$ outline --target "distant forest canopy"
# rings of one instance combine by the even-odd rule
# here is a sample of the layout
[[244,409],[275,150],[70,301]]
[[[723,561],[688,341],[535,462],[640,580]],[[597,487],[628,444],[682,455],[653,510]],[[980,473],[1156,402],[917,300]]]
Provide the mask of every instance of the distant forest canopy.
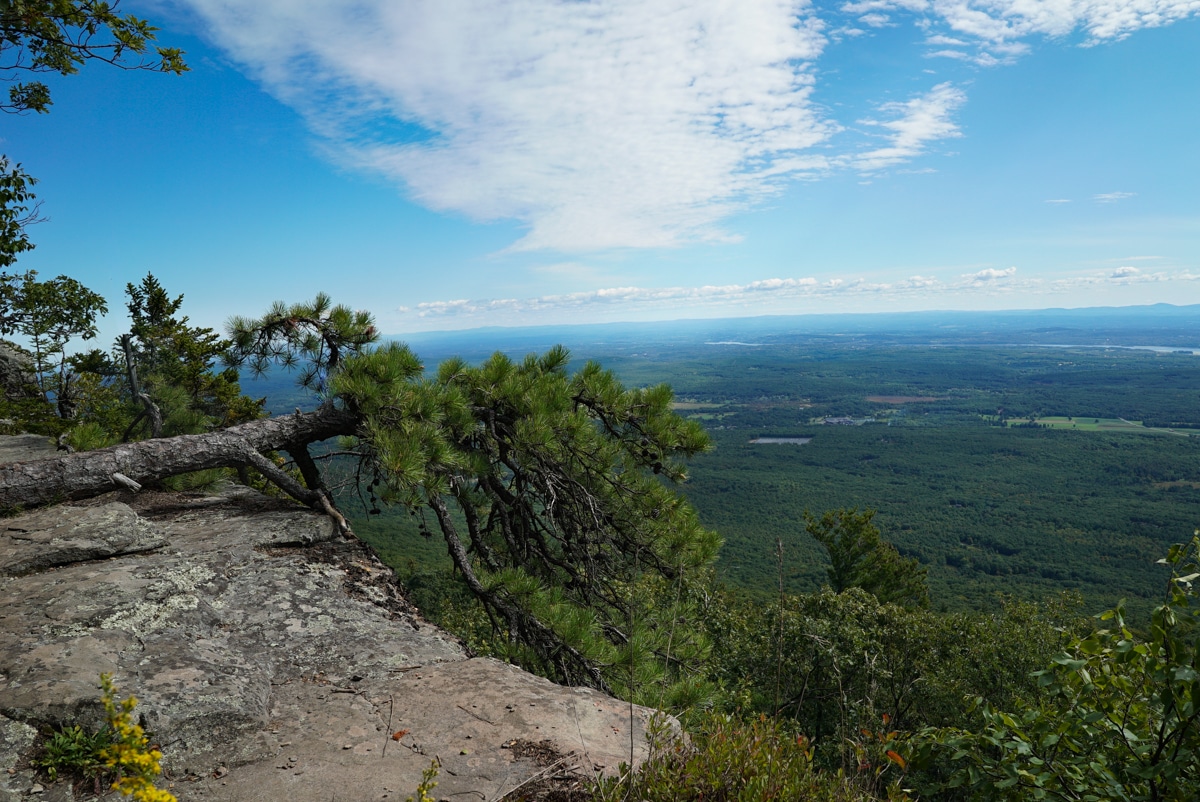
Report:
[[[884,538],[927,567],[934,609],[995,609],[1000,593],[1038,600],[1068,589],[1082,594],[1087,611],[1097,611],[1126,598],[1132,615],[1143,615],[1161,594],[1167,572],[1155,562],[1170,544],[1185,539],[1200,523],[1200,439],[1187,436],[1200,431],[1200,355],[1200,307],[1157,306],[1119,309],[997,313],[834,316],[464,332],[412,338],[430,368],[443,350],[478,358],[495,350],[524,354],[555,338],[572,346],[574,360],[598,359],[632,386],[666,382],[674,388],[680,413],[703,422],[717,448],[693,462],[685,491],[707,524],[726,538],[717,569],[726,582],[765,594],[777,587],[776,538],[785,542],[785,587],[791,592],[815,590],[827,580],[825,552],[804,530],[803,515],[843,507],[874,508]],[[409,521],[387,515],[364,524],[383,550],[439,560],[437,545],[421,541]],[[759,436],[811,436],[807,445],[751,444]],[[842,417],[875,422],[832,427],[821,419]],[[1018,426],[1031,418],[1071,418],[1071,422]],[[1017,343],[1092,345],[1107,342],[1107,347],[1047,347]],[[1141,423],[1110,429],[1094,421]],[[1121,346],[1159,346],[1166,351],[1138,350]],[[1146,427],[1174,427],[1175,433],[1155,432]],[[898,320],[908,327],[887,331]]]

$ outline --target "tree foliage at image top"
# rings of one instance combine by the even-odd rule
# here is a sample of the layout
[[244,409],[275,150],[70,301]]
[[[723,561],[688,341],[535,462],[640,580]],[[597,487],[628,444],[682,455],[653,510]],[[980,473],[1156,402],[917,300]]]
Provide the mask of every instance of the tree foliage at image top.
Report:
[[[95,60],[123,68],[157,71],[178,74],[188,70],[181,49],[156,46],[150,51],[158,29],[134,15],[117,13],[117,4],[92,0],[0,0],[0,70],[10,75],[17,71],[74,75],[86,61]],[[40,81],[17,82],[10,87],[7,102],[0,102],[0,110],[12,113],[36,112],[47,113],[52,102],[49,87]]]
[[[497,626],[523,650],[519,657],[560,681],[611,688],[621,663],[633,651],[668,653],[669,618],[630,620],[646,577],[659,576],[673,582],[710,564],[720,539],[700,526],[693,508],[668,484],[686,479],[683,460],[709,447],[701,427],[673,413],[669,388],[625,389],[611,374],[592,362],[573,375],[567,371],[568,353],[563,347],[516,362],[498,353],[477,368],[457,359],[444,362],[432,379],[415,379],[416,362],[406,348],[394,344],[349,358],[331,378],[332,395],[362,417],[360,448],[369,465],[371,496],[383,502],[429,510],[456,566]],[[681,626],[676,644],[687,642]],[[686,674],[677,664],[670,671]]]

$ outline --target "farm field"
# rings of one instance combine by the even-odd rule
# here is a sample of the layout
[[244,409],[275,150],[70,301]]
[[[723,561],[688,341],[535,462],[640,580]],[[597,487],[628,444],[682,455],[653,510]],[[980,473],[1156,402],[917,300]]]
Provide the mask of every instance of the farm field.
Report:
[[1045,428],[1064,429],[1093,432],[1098,431],[1118,433],[1150,434],[1163,433],[1184,436],[1191,436],[1193,432],[1166,427],[1147,427],[1140,421],[1131,421],[1123,419],[1064,416],[1046,416],[1048,417],[1008,419],[1004,422],[1010,427],[1016,427],[1037,425]]

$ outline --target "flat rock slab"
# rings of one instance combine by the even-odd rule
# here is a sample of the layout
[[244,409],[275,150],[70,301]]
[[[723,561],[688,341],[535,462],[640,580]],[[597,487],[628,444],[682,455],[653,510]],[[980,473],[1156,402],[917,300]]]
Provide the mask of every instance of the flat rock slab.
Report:
[[[644,758],[646,724],[651,711],[636,706],[631,713],[628,705],[589,689],[564,688],[499,661],[477,658],[411,669],[388,681],[364,681],[345,687],[318,681],[297,681],[274,689],[271,710],[273,760],[233,768],[173,789],[188,794],[187,798],[255,802],[306,800],[329,802],[381,799],[403,800],[414,794],[423,771],[436,759],[440,765],[435,799],[495,801],[540,773],[614,773],[621,763]],[[529,755],[536,744],[543,750],[540,762]]]
[[470,657],[455,638],[422,620],[397,588],[393,573],[363,544],[336,538],[330,519],[241,490],[212,498],[174,494],[112,494],[87,506],[53,508],[0,522],[0,673],[0,801],[73,799],[67,784],[48,785],[34,797],[26,795],[39,781],[28,765],[33,731],[76,723],[95,727],[101,719],[97,678],[111,672],[123,695],[137,695],[142,723],[162,747],[166,772],[179,799],[329,801],[404,798],[414,793],[422,773],[436,756],[442,764],[436,798],[493,800],[543,770],[521,745],[532,744],[561,761],[555,770],[615,771],[619,762],[642,758],[647,709],[631,707],[591,690],[564,688],[494,660]]
[[0,437],[0,464],[32,460],[55,456],[57,452],[56,447],[48,437],[41,435],[27,434]]
[[141,518],[123,503],[112,503],[100,507],[82,508],[53,508],[36,512],[17,519],[0,520],[0,575],[12,576],[39,571],[50,567],[151,550],[165,545],[166,541],[157,527]]

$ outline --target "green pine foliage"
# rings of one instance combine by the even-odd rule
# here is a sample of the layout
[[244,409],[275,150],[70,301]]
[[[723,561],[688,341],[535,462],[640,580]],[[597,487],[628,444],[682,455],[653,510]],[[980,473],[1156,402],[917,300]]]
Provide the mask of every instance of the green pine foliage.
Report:
[[[331,395],[365,419],[359,449],[368,462],[372,500],[429,510],[457,568],[509,645],[499,652],[559,680],[611,688],[636,684],[664,697],[693,695],[696,656],[705,652],[696,629],[670,623],[687,618],[658,603],[669,594],[653,578],[679,584],[714,560],[720,539],[701,526],[694,511],[670,485],[685,480],[684,460],[708,447],[701,427],[674,414],[668,388],[627,389],[610,373],[591,363],[571,375],[565,348],[516,362],[498,354],[475,368],[457,359],[444,362],[432,378],[418,379],[419,365],[404,347],[393,345],[349,357],[330,378]],[[654,654],[662,673],[631,684],[629,670],[642,654]]]
[[380,337],[368,312],[334,304],[328,295],[319,292],[312,303],[285,304],[279,301],[261,318],[232,317],[227,324],[232,346],[226,354],[227,363],[234,367],[247,366],[254,375],[262,375],[275,363],[289,370],[298,370],[298,385],[319,394],[325,393],[330,375],[341,367],[342,360],[349,356],[360,354]]
[[[188,316],[178,316],[184,295],[172,297],[151,273],[139,283],[126,285],[127,307],[130,318],[131,352],[141,384],[164,414],[163,436],[211,431],[262,417],[262,402],[253,400],[241,392],[238,373],[234,368],[217,369],[233,344],[210,328],[191,326]],[[118,353],[106,373],[124,374],[124,353]]]

